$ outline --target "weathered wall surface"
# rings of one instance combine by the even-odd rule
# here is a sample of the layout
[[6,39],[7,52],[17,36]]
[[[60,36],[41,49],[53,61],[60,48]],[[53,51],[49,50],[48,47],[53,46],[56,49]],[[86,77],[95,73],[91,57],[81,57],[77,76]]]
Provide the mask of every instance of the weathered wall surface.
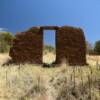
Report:
[[42,64],[43,42],[43,30],[56,30],[56,61],[54,61],[58,64],[62,62],[63,60],[67,61],[65,62],[70,64],[68,65],[85,65],[86,63],[86,54],[85,39],[84,34],[82,30],[77,28],[66,26],[61,27],[53,26],[44,26],[40,27],[34,27],[29,30],[25,32],[18,33],[16,36],[16,39],[14,39],[12,48],[11,48],[10,52],[10,56],[11,56],[13,61],[16,62],[20,63],[25,62],[29,62],[33,63]]
[[25,32],[18,33],[16,34],[16,38],[13,42],[13,45],[10,51],[10,56],[11,56],[13,61],[19,63],[28,62],[40,64],[42,63],[42,47],[43,35],[41,31],[38,27],[34,27],[29,30]]
[[67,61],[65,62],[70,64],[68,65],[85,65],[86,63],[86,54],[85,39],[84,34],[82,30],[80,29],[78,29],[73,27],[63,26],[65,27],[61,27],[57,32],[57,39],[56,37],[57,41],[56,48],[57,48],[56,55],[57,58],[56,59],[58,63],[62,62],[62,60],[63,60]]

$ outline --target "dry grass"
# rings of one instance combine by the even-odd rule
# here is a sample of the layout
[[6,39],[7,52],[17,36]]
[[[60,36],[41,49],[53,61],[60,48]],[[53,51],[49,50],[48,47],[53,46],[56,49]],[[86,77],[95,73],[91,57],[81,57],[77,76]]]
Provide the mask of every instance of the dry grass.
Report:
[[[82,67],[78,66],[74,67],[73,66],[69,66],[64,63],[58,67],[56,68],[42,68],[41,66],[37,65],[28,64],[20,65],[11,65],[3,67],[0,67],[0,100],[100,100],[100,71],[98,67],[98,66],[100,63],[100,57],[93,57],[87,56],[88,62],[91,65]],[[0,66],[9,59],[10,59],[8,55],[6,54],[0,54]],[[45,62],[46,62],[50,63],[54,57],[55,56],[51,53],[50,53],[45,56]],[[97,66],[97,62],[98,60],[98,64]]]

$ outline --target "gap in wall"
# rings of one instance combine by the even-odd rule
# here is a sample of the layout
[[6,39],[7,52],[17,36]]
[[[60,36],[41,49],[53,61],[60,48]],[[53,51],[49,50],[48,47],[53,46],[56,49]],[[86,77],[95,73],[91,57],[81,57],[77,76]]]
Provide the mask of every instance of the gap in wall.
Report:
[[43,63],[53,64],[51,63],[55,62],[56,58],[56,31],[54,30],[44,30],[43,33]]

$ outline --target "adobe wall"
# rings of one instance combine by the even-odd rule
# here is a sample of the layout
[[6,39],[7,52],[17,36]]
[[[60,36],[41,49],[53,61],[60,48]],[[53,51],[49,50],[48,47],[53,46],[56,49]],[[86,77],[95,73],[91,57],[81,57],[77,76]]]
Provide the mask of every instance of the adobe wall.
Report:
[[18,33],[17,32],[16,37],[13,42],[12,48],[10,49],[10,53],[9,53],[12,58],[13,62],[23,63],[24,62],[29,62],[38,64],[42,64],[43,50],[43,30],[56,30],[56,59],[55,63],[59,64],[64,60],[70,65],[85,65],[86,63],[86,54],[85,39],[84,34],[82,30],[77,28],[66,26],[61,27],[53,26],[44,26],[40,27],[34,27],[25,32]]
[[57,43],[56,46],[57,50],[56,48],[56,62],[59,63],[60,63],[64,60],[70,65],[85,65],[86,63],[86,54],[85,39],[84,34],[82,30],[77,28],[65,26],[60,28],[59,29],[56,34],[57,35],[56,38]]
[[25,32],[17,33],[15,37],[16,37],[13,42],[13,45],[11,49],[10,48],[10,52],[9,54],[12,58],[13,62],[20,63],[29,62],[33,63],[42,64],[42,50],[43,46],[42,48],[43,35],[39,27],[34,27]]

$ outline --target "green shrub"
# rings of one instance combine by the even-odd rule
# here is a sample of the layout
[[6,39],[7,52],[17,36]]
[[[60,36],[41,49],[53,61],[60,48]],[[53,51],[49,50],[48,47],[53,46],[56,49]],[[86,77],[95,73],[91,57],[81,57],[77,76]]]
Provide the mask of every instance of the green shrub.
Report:
[[94,50],[98,56],[99,54],[100,56],[100,40],[98,41],[96,41],[95,45]]
[[8,52],[11,46],[12,42],[14,38],[14,37],[11,33],[7,32],[0,32],[0,51],[1,53]]
[[45,45],[43,49],[44,49],[44,52],[55,52],[55,47],[54,47],[50,45]]

